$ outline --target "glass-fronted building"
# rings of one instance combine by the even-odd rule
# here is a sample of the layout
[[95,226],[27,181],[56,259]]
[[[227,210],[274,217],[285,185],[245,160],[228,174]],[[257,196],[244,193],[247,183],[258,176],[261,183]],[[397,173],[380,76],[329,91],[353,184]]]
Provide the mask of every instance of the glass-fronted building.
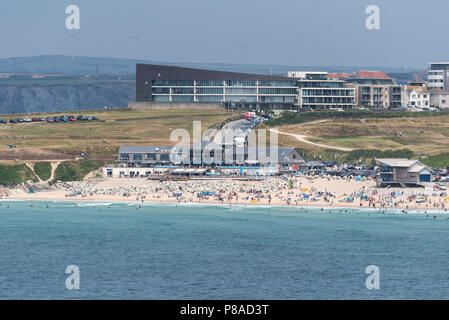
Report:
[[248,109],[261,110],[266,109],[293,110],[298,108],[298,89],[297,82],[290,78],[264,75],[206,70],[158,65],[136,64],[136,102],[168,103],[220,103],[224,108],[237,109]]
[[330,109],[351,109],[355,107],[355,90],[353,86],[349,86],[342,80],[329,80],[327,77],[327,72],[292,71],[287,72],[287,77],[296,78],[298,87],[299,87],[298,94],[299,107],[302,109],[311,109],[315,110]]

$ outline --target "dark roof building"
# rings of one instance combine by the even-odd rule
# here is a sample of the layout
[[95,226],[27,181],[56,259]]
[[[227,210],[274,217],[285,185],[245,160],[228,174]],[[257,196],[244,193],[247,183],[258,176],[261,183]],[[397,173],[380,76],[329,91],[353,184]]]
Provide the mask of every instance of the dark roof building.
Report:
[[[244,147],[240,148],[233,146],[227,150],[220,145],[212,144],[199,150],[189,147],[185,148],[169,146],[121,146],[118,151],[117,164],[135,167],[157,165],[163,164],[168,165],[173,164],[196,165],[253,165],[278,164],[281,166],[288,166],[304,162],[303,158],[293,147],[264,148],[264,155],[260,148],[252,147]],[[188,152],[189,157],[183,158],[183,152]],[[230,149],[231,154],[227,153]]]
[[227,108],[280,109],[289,110],[294,109],[297,104],[297,84],[295,80],[287,77],[231,72],[218,71],[148,64],[136,64],[136,101],[151,103],[185,103],[189,104],[202,103],[218,103]]

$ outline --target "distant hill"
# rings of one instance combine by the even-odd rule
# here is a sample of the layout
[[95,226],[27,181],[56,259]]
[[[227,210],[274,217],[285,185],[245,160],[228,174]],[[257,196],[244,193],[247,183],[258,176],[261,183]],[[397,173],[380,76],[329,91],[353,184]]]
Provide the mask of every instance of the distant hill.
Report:
[[91,109],[102,109],[106,106],[109,108],[125,108],[128,102],[135,100],[135,76],[65,76],[61,75],[55,76],[48,75],[44,76],[18,75],[0,75],[0,114],[21,113],[50,112]]
[[359,70],[376,70],[388,73],[397,73],[408,72],[414,70],[413,68],[391,68],[372,66],[332,66],[282,65],[238,64],[216,63],[195,63],[181,62],[177,63],[160,61],[153,61],[117,58],[92,57],[56,55],[41,55],[43,56],[22,57],[4,58],[0,60],[0,73],[24,73],[28,74],[32,73],[45,74],[67,74],[80,75],[111,74],[118,75],[135,74],[135,63],[142,63],[161,64],[168,65],[189,67],[196,68],[204,68],[217,70],[267,74],[284,74],[290,70],[320,71],[337,72],[353,72]]

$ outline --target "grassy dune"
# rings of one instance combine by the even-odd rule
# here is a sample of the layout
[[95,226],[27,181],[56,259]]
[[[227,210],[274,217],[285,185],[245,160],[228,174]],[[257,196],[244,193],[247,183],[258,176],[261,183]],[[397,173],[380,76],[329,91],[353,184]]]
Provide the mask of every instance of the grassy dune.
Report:
[[[309,141],[337,147],[346,147],[355,150],[363,149],[388,150],[403,150],[408,149],[414,152],[414,157],[423,160],[429,159],[429,165],[437,165],[441,167],[449,166],[449,115],[444,116],[413,118],[409,117],[358,119],[330,119],[324,122],[316,123],[309,122],[291,125],[284,125],[277,127],[280,131],[308,136]],[[301,142],[291,136],[279,135],[279,144],[283,146],[292,146],[297,148],[313,159],[319,159],[319,155],[325,160],[343,160],[348,153],[322,148]]]
[[[186,129],[191,133],[194,120],[201,120],[203,130],[209,127],[214,126],[230,117],[232,113],[224,111],[174,110],[122,110],[98,111],[86,111],[31,115],[14,115],[13,118],[30,117],[37,116],[42,117],[62,115],[80,114],[100,117],[98,121],[81,121],[66,123],[62,122],[56,123],[25,123],[0,125],[0,160],[23,159],[34,159],[51,160],[65,155],[68,159],[78,156],[83,151],[88,158],[99,159],[113,159],[120,145],[171,145],[176,143],[169,140],[171,131],[178,128]],[[8,148],[7,144],[17,145],[15,149]],[[0,119],[9,119],[11,116],[0,116]]]

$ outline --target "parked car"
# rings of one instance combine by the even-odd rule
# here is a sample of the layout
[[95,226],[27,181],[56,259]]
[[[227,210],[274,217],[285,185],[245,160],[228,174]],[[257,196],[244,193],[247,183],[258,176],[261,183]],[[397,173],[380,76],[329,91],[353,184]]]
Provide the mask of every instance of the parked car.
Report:
[[1,119],[0,118],[0,123],[6,124],[7,122],[7,120]]
[[446,186],[440,183],[438,184],[436,184],[436,188],[440,190],[446,190]]
[[38,119],[40,118],[35,117],[31,118],[31,120],[32,122],[36,122],[40,120]]
[[45,120],[49,123],[53,123],[54,121],[55,120],[51,117],[49,117]]
[[19,118],[17,120],[18,123],[22,123],[26,121],[23,120],[25,119]]
[[17,120],[15,119],[10,119],[9,122],[12,123],[17,123]]
[[99,118],[95,116],[94,117],[93,115],[92,120],[99,120]]
[[23,118],[24,122],[32,122],[32,119],[30,118],[24,118],[24,120]]

